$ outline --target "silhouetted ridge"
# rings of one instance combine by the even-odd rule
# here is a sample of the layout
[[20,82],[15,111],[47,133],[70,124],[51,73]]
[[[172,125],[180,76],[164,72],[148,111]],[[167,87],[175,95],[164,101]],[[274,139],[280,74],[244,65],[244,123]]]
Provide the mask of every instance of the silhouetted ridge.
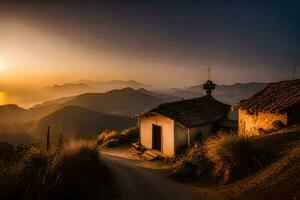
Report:
[[57,135],[61,133],[65,134],[69,136],[88,136],[95,135],[100,132],[107,128],[111,128],[112,127],[118,129],[122,129],[130,127],[134,124],[133,120],[128,117],[125,117],[101,113],[84,108],[76,106],[66,106],[51,114],[39,120],[35,132],[40,134],[44,134],[48,126],[50,126],[52,131]]
[[99,112],[113,114],[122,115],[126,115],[128,116],[134,114],[139,113],[156,106],[160,104],[162,100],[156,97],[139,92],[129,87],[117,90],[113,90],[105,93],[88,93],[80,95],[67,102],[65,105],[74,105],[79,106],[93,110]]

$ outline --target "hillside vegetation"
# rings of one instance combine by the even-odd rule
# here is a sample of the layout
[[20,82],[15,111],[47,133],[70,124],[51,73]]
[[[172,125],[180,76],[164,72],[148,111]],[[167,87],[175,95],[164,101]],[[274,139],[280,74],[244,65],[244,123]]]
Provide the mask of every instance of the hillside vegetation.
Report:
[[139,129],[135,127],[120,131],[114,129],[112,130],[106,130],[99,134],[97,140],[98,145],[99,145],[102,147],[106,147],[111,148],[109,147],[114,147],[126,144],[131,144],[138,141],[139,137]]
[[[252,138],[246,138],[233,135],[226,135],[222,134],[208,139],[205,143],[196,144],[192,147],[184,154],[171,162],[173,165],[172,176],[182,181],[195,181],[207,186],[198,188],[200,193],[205,193],[207,199],[235,199],[248,200],[257,199],[292,200],[300,198],[300,194],[299,190],[300,184],[300,178],[299,174],[300,166],[300,127],[288,128],[272,134],[260,136]],[[214,187],[208,187],[209,185]]]
[[268,199],[279,200],[284,199],[289,200],[300,199],[300,194],[299,190],[300,184],[300,179],[299,175],[300,165],[300,128],[295,128],[277,132],[270,135],[254,138],[255,143],[260,146],[262,145],[266,148],[272,151],[275,155],[269,165],[265,166],[258,172],[226,188],[226,191],[237,199],[249,200],[254,198],[257,199]]
[[96,144],[90,141],[81,141],[72,141],[63,148],[53,149],[48,153],[42,146],[36,145],[22,145],[14,147],[6,143],[0,143],[0,193],[1,199],[61,199],[115,199],[114,182],[114,177],[111,171],[104,165],[100,159]]
[[290,149],[282,156],[278,160],[262,170],[260,172],[241,181],[236,183],[232,186],[228,188],[229,193],[237,199],[249,200],[254,199],[266,199],[281,200],[283,199],[288,200],[292,200],[300,198],[300,190],[299,192],[300,182],[299,172],[300,168],[300,143],[294,147]]
[[[300,179],[299,175],[300,165],[300,128],[290,128],[268,135],[260,136],[252,138],[246,138],[233,135],[218,135],[209,139],[205,143],[196,144],[192,147],[183,155],[173,161],[173,165],[172,176],[183,181],[196,181],[206,185],[210,184],[215,189],[208,190],[207,194],[207,198],[216,199],[243,199],[247,200],[256,199],[272,199],[276,200],[285,199],[296,199],[300,198],[300,193],[298,189],[300,186]],[[201,186],[198,190],[202,191]]]
[[256,145],[251,139],[231,134],[225,134],[221,133],[208,139],[203,143],[196,143],[183,155],[175,165],[173,176],[182,180],[187,179],[185,180],[195,179],[193,180],[211,179],[211,182],[216,182],[226,184],[236,181],[252,173],[257,170],[270,159],[270,155],[263,148]]

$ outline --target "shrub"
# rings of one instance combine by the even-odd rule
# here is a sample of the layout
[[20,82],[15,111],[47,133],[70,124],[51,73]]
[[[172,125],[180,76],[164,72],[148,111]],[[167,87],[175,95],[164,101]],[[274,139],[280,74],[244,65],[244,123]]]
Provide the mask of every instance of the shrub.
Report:
[[261,151],[258,147],[253,144],[249,138],[231,135],[220,134],[211,138],[206,141],[204,146],[205,152],[206,157],[213,163],[213,175],[218,178],[220,178],[223,183],[227,183],[242,177],[242,176],[246,175],[261,165],[263,161]]
[[134,141],[138,139],[139,137],[139,129],[135,127],[127,129],[122,132],[123,135],[127,136],[127,137],[130,141]]
[[210,168],[210,167],[209,163],[204,155],[203,146],[203,145],[199,143],[196,143],[186,151],[186,153],[171,160],[167,160],[169,163],[174,165],[173,169],[171,173],[171,176],[177,179],[184,181],[193,181],[202,177],[207,174]]
[[49,189],[44,191],[43,195],[50,199],[98,199],[107,199],[112,198],[113,194],[111,188],[113,184],[113,176],[111,172],[99,159],[99,152],[96,144],[94,141],[82,140],[78,141],[74,140],[69,143],[60,154],[55,157],[55,162],[53,162],[46,179],[47,185],[53,186]]
[[112,136],[113,137],[119,133],[115,130],[107,130],[109,129],[105,130],[98,135],[97,140],[97,144],[100,145],[108,141],[109,138],[110,140]]
[[14,153],[14,147],[8,143],[4,142],[0,142],[0,163],[1,161],[3,162],[13,159],[15,154]]
[[112,130],[106,130],[101,133],[98,137],[97,140],[97,144],[103,147],[114,147],[119,146],[121,145],[135,142],[138,138],[139,136],[139,132],[138,128],[133,127],[135,128],[130,128],[122,131]]
[[114,183],[113,173],[101,162],[96,143],[92,141],[82,140],[74,140],[67,144],[62,151],[46,152],[44,148],[37,145],[24,146],[18,146],[15,150],[19,157],[15,160],[4,165],[0,165],[0,193],[1,199],[110,199],[114,197],[112,186]]
[[273,126],[275,130],[280,130],[286,127],[286,126],[282,121],[278,120],[277,120],[273,122],[272,125]]

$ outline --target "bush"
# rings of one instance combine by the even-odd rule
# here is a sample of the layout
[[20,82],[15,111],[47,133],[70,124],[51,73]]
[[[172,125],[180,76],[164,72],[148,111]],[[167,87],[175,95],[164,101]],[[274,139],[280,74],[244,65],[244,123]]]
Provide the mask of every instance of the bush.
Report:
[[4,142],[0,142],[0,162],[5,162],[14,158],[14,147],[8,143]]
[[244,176],[248,174],[254,170],[262,164],[263,160],[262,154],[260,149],[252,143],[250,139],[234,135],[220,134],[211,138],[206,141],[204,146],[205,152],[206,157],[213,163],[213,175],[218,178],[224,183],[228,183]]
[[286,126],[282,121],[278,120],[277,120],[273,122],[272,125],[273,126],[275,130],[280,130],[286,128]]
[[132,143],[138,140],[139,135],[139,131],[138,128],[137,128],[133,127],[135,128],[131,128],[121,131],[122,132],[115,130],[106,130],[101,133],[98,137],[97,140],[97,144],[103,147],[113,147],[120,146],[120,145]]
[[203,145],[199,143],[196,143],[186,151],[186,153],[171,160],[167,160],[167,162],[174,165],[173,169],[171,173],[171,176],[177,179],[184,181],[193,181],[203,177],[203,176],[208,174],[210,167],[209,163],[205,156],[204,157]]
[[97,144],[100,145],[106,142],[113,137],[114,137],[118,134],[120,134],[115,130],[105,130],[99,134],[97,138]]
[[46,184],[54,186],[43,193],[49,199],[99,199],[108,199],[112,198],[113,194],[111,189],[113,184],[113,176],[111,172],[99,159],[99,152],[94,141],[81,140],[77,141],[74,140],[69,143],[59,155],[55,158],[55,162],[53,162],[46,179],[48,183]]
[[99,157],[99,153],[95,142],[84,140],[72,141],[61,151],[46,152],[44,148],[37,145],[21,146],[15,149],[17,159],[8,163],[0,165],[0,193],[1,199],[99,199],[111,199],[114,195],[112,188],[114,181],[113,175],[109,169],[102,163]]

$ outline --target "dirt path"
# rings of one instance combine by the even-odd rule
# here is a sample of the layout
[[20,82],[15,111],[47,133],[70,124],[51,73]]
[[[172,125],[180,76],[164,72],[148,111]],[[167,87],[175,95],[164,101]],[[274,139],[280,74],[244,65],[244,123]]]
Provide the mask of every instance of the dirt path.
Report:
[[114,156],[109,153],[102,152],[102,158],[107,165],[112,169],[116,176],[116,180],[118,185],[120,189],[120,199],[123,200],[198,200],[203,199],[198,195],[194,194],[191,188],[185,185],[170,180],[166,177],[159,173],[153,170],[143,168],[139,166],[138,161],[128,159]]

